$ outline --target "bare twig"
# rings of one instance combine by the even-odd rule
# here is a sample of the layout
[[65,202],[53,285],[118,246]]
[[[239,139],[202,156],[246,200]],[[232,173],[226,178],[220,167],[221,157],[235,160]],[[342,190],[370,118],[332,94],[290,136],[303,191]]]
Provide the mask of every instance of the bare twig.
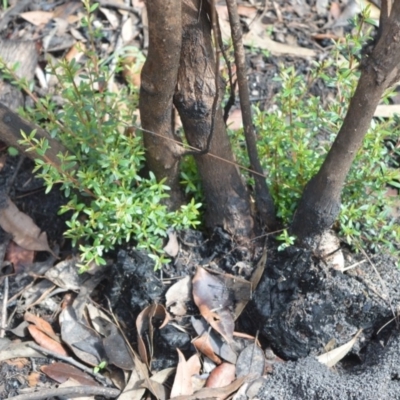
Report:
[[73,387],[50,389],[42,390],[38,392],[24,394],[13,397],[14,400],[41,400],[49,398],[62,397],[66,396],[70,398],[73,397],[94,396],[97,395],[103,396],[111,398],[116,398],[121,392],[117,389],[107,388],[95,386],[77,386]]
[[227,5],[232,34],[234,49],[240,100],[247,149],[252,169],[260,174],[254,174],[255,184],[255,200],[257,209],[263,221],[270,230],[275,228],[277,225],[273,200],[266,183],[265,179],[260,177],[263,172],[261,164],[259,160],[256,145],[256,136],[253,127],[248,85],[246,74],[244,49],[242,37],[242,31],[238,13],[236,0],[226,0]]
[[112,385],[112,382],[107,378],[98,373],[94,373],[92,369],[82,364],[71,357],[66,357],[59,354],[50,350],[48,350],[34,343],[30,343],[29,346],[30,347],[40,352],[51,356],[58,359],[65,361],[91,375],[99,381],[103,383],[103,384]]
[[52,163],[56,166],[60,167],[61,161],[56,155],[60,153],[65,154],[67,150],[58,140],[54,139],[44,130],[34,124],[23,119],[3,104],[0,102],[0,137],[6,144],[14,147],[31,158],[40,158],[46,161],[44,157],[39,156],[36,152],[26,152],[26,146],[21,145],[18,141],[22,139],[21,132],[22,131],[29,135],[34,130],[36,130],[36,136],[39,140],[44,139],[48,140],[49,144],[49,148],[46,153],[46,156],[51,159]]
[[6,327],[7,311],[7,307],[9,288],[9,284],[8,277],[7,275],[4,279],[4,290],[3,294],[2,311],[0,327],[0,338],[4,338],[5,334]]

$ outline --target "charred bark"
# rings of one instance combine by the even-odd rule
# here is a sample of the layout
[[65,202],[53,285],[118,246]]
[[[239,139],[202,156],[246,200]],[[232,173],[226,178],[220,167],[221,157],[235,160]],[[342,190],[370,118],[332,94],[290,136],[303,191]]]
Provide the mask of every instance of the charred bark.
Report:
[[327,229],[333,224],[339,214],[341,193],[347,175],[357,152],[360,148],[364,137],[367,132],[376,108],[385,90],[400,78],[400,1],[395,1],[390,14],[382,17],[379,39],[370,53],[365,55],[361,65],[362,70],[360,79],[342,126],[324,162],[319,171],[306,186],[301,200],[293,220],[292,231],[301,241],[305,242]]
[[155,174],[157,180],[165,179],[165,184],[171,188],[168,202],[171,209],[179,207],[184,200],[179,185],[179,157],[181,153],[181,146],[174,141],[175,140],[172,123],[172,114],[173,96],[176,84],[179,64],[179,56],[181,49],[181,2],[173,0],[152,0],[146,2],[149,25],[149,46],[148,55],[141,73],[141,81],[139,106],[146,157],[147,168]]
[[[237,167],[233,164],[234,158],[224,122],[220,105],[216,109],[214,121],[212,121],[213,104],[216,93],[215,74],[215,59],[212,45],[210,21],[204,8],[206,2],[199,0],[183,0],[182,15],[182,48],[177,87],[174,98],[174,103],[180,115],[187,139],[190,145],[198,149],[206,149],[213,122],[214,126],[209,148],[209,154],[199,155],[194,156],[199,170],[206,200],[206,223],[208,227],[222,226],[228,231],[238,236],[245,237],[250,237],[253,230],[253,222],[248,194]],[[224,93],[221,86],[220,93]],[[217,159],[210,154],[218,156]]]

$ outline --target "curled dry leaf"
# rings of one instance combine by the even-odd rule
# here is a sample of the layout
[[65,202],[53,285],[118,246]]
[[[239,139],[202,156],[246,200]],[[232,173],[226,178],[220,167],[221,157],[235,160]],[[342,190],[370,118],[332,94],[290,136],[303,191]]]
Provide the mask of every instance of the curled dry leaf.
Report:
[[36,387],[38,384],[39,383],[41,374],[38,372],[31,372],[27,377],[27,382],[30,388],[31,387]]
[[215,354],[227,361],[233,364],[236,364],[237,358],[237,354],[233,350],[230,345],[225,342],[218,333],[210,329],[206,322],[203,318],[196,318],[192,316],[191,321],[193,327],[198,335],[200,336],[207,332],[209,336],[210,343]]
[[169,288],[165,296],[166,302],[166,306],[169,312],[174,316],[178,317],[186,315],[186,304],[191,298],[192,287],[191,282],[191,276],[187,276],[175,283]]
[[171,230],[168,230],[168,234],[169,240],[167,244],[163,249],[167,255],[171,257],[175,257],[178,255],[179,251],[179,244],[177,238],[176,232]]
[[17,274],[27,272],[33,264],[35,253],[33,250],[28,250],[23,248],[17,244],[13,241],[10,241],[7,247],[5,261],[8,261],[12,263],[14,268],[14,273]]
[[235,380],[235,372],[236,370],[235,365],[228,363],[224,362],[213,370],[207,380],[206,385],[207,388],[218,388],[223,387],[228,385]]
[[196,353],[194,356],[192,356],[187,362],[181,351],[177,349],[179,359],[174,382],[171,392],[171,398],[193,394],[192,376],[198,374],[200,370],[200,361]]
[[[150,364],[153,352],[153,346],[154,322],[157,322],[157,327],[161,329],[163,327],[167,324],[170,318],[167,312],[163,306],[159,304],[152,304],[141,311],[137,318],[136,323],[137,330],[138,334],[138,349],[141,360],[149,366]],[[147,347],[144,339],[145,337],[148,338]]]
[[31,324],[28,328],[28,329],[31,335],[34,339],[40,346],[48,350],[50,350],[64,356],[68,356],[68,353],[60,343],[52,339],[40,330],[35,326]]
[[[233,315],[235,320],[239,317],[241,313],[251,298],[252,294],[252,283],[240,277],[231,274],[221,273],[214,271],[206,269],[213,275],[219,276],[226,290],[229,294],[230,299],[230,303],[232,303]],[[237,262],[236,266],[240,267]]]
[[356,342],[357,339],[362,332],[361,328],[356,334],[353,339],[341,346],[335,349],[321,355],[316,358],[319,362],[331,367],[337,364],[341,359],[347,355],[347,354],[352,348]]
[[174,399],[176,400],[211,400],[209,399],[218,400],[224,400],[231,396],[235,392],[241,387],[247,378],[248,377],[242,377],[237,379],[228,385],[223,387],[217,388],[204,388],[198,391],[194,394],[190,396],[179,396]]
[[42,318],[35,315],[27,311],[24,315],[24,320],[33,324],[40,330],[48,336],[54,340],[60,343],[60,339],[59,338],[54,331],[51,325],[46,321]]
[[33,25],[38,26],[45,25],[50,22],[53,18],[55,13],[51,12],[43,11],[36,10],[38,11],[34,11],[24,12],[20,14],[20,17],[24,19]]
[[212,345],[210,340],[210,336],[208,332],[204,332],[202,335],[194,339],[193,339],[192,343],[196,349],[196,350],[200,352],[207,357],[212,361],[217,364],[221,364],[221,359],[214,353]]
[[225,340],[229,343],[233,341],[234,321],[233,316],[229,309],[233,307],[233,301],[230,295],[230,292],[226,286],[221,276],[213,275],[206,271],[204,268],[198,267],[192,282],[193,288],[193,298],[203,317],[216,331],[222,335]]
[[18,210],[15,204],[8,198],[7,201],[7,207],[0,209],[0,225],[4,231],[13,235],[13,240],[20,246],[28,250],[41,251],[47,251],[52,253],[47,240],[47,234],[41,231],[37,225],[33,221],[30,217]]

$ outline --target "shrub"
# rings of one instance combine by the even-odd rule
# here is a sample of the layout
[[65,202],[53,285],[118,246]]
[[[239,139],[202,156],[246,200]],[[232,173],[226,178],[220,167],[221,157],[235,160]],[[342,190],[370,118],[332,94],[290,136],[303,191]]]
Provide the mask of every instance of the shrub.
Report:
[[[101,38],[101,32],[92,28],[92,13],[96,8],[85,1],[88,17],[81,22],[87,30],[91,45],[89,50],[79,49],[84,53],[82,62],[69,61],[49,62],[48,71],[55,76],[61,100],[58,106],[51,95],[37,100],[26,82],[15,80],[15,74],[3,65],[3,75],[23,88],[35,101],[33,107],[25,112],[24,116],[47,130],[53,138],[59,139],[68,150],[68,154],[60,154],[62,168],[37,160],[35,169],[46,184],[48,193],[55,184],[60,184],[69,202],[61,208],[60,213],[71,212],[65,237],[72,239],[74,245],[78,244],[82,255],[82,266],[86,268],[91,262],[105,264],[104,253],[118,245],[133,239],[139,249],[145,249],[155,261],[156,268],[167,262],[162,250],[163,238],[167,236],[167,230],[172,227],[178,229],[198,225],[198,205],[193,199],[177,211],[171,212],[163,202],[168,195],[168,187],[157,181],[152,173],[147,177],[140,176],[144,163],[144,150],[140,133],[128,128],[135,123],[134,113],[137,109],[138,99],[137,90],[131,86],[115,91],[110,89],[108,84],[113,77],[108,64],[113,60],[102,60],[95,51],[94,43]],[[35,132],[25,132],[23,143],[29,146],[28,150],[44,154],[49,145],[48,141],[35,139]]]

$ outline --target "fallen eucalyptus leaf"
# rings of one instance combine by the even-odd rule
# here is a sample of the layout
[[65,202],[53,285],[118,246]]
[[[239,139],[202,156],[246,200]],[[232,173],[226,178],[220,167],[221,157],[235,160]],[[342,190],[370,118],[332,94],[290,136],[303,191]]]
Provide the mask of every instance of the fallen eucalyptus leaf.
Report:
[[328,367],[332,367],[338,363],[343,357],[345,357],[354,345],[357,339],[362,332],[361,328],[356,334],[353,339],[341,346],[328,352],[316,357],[319,362],[324,364],[328,366]]

